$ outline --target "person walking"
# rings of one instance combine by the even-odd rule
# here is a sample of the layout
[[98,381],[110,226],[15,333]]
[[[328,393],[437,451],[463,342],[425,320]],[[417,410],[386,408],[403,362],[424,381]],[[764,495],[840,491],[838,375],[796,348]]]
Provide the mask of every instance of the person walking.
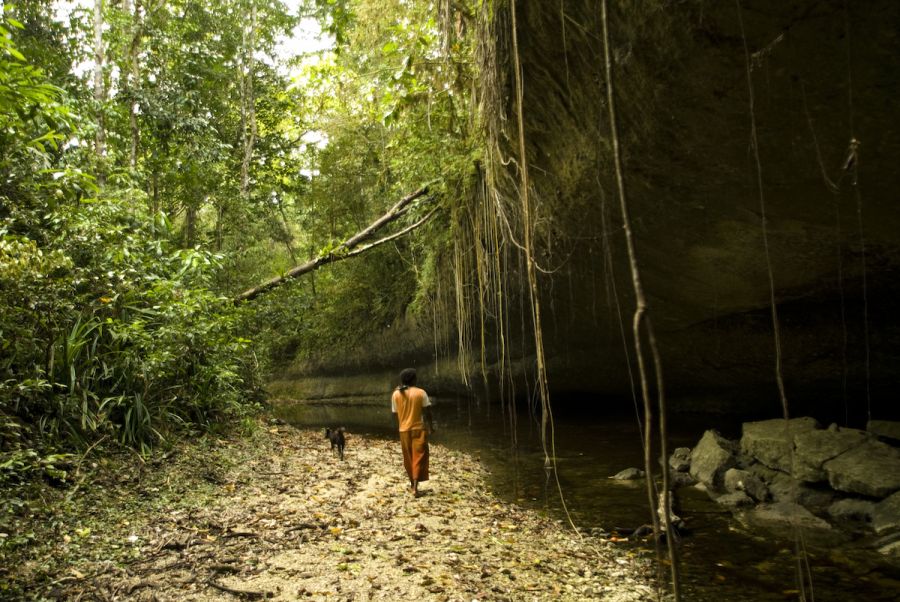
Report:
[[416,386],[417,376],[415,369],[407,368],[400,373],[401,385],[394,390],[391,400],[391,409],[397,418],[404,466],[410,481],[411,492],[415,498],[419,495],[418,484],[429,479],[429,455],[428,436],[434,432],[431,404],[426,391]]

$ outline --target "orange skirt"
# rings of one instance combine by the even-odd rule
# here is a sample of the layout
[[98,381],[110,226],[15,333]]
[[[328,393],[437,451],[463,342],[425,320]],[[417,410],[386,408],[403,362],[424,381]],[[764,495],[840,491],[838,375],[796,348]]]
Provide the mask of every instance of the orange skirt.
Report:
[[405,468],[410,480],[418,482],[427,481],[429,478],[429,449],[425,430],[418,429],[401,432],[399,434]]

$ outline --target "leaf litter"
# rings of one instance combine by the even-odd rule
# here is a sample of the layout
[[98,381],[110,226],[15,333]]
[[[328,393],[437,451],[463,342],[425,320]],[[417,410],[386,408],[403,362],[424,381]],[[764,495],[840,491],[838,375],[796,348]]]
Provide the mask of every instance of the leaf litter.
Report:
[[249,437],[215,438],[183,447],[171,458],[141,470],[137,478],[121,475],[119,484],[104,484],[98,472],[95,482],[48,519],[35,546],[4,555],[6,589],[0,593],[25,592],[33,599],[163,600],[281,600],[362,601],[412,599],[444,601],[529,600],[606,600],[621,602],[655,599],[652,564],[644,552],[620,548],[608,540],[577,533],[535,511],[504,502],[491,493],[488,471],[473,456],[432,444],[432,479],[421,486],[422,497],[411,497],[397,442],[349,433],[344,462],[333,456],[320,431],[268,425]]

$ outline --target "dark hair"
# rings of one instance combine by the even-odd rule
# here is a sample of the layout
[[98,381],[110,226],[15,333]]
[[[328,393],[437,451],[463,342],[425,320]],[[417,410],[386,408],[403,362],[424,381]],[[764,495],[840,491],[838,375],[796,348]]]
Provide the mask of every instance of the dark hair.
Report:
[[408,368],[401,371],[400,376],[400,381],[404,388],[415,385],[416,384],[417,376],[416,370],[412,368]]

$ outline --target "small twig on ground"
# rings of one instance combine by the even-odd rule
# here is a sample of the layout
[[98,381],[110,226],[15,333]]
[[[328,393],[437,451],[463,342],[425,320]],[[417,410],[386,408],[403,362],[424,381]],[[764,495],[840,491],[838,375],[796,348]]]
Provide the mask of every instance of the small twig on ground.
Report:
[[324,528],[324,525],[317,524],[313,523],[301,523],[285,530],[284,533],[285,535],[292,532],[301,530],[310,529],[317,529]]
[[127,593],[130,595],[136,591],[142,588],[148,587],[159,588],[161,584],[157,581],[153,580],[141,580],[136,583],[132,584],[128,589]]
[[249,599],[264,599],[273,596],[271,592],[244,590],[235,589],[221,584],[212,579],[206,582],[210,586],[221,591],[237,596]]
[[249,531],[234,531],[223,534],[222,537],[227,538],[248,537],[252,538],[260,536],[257,533]]

